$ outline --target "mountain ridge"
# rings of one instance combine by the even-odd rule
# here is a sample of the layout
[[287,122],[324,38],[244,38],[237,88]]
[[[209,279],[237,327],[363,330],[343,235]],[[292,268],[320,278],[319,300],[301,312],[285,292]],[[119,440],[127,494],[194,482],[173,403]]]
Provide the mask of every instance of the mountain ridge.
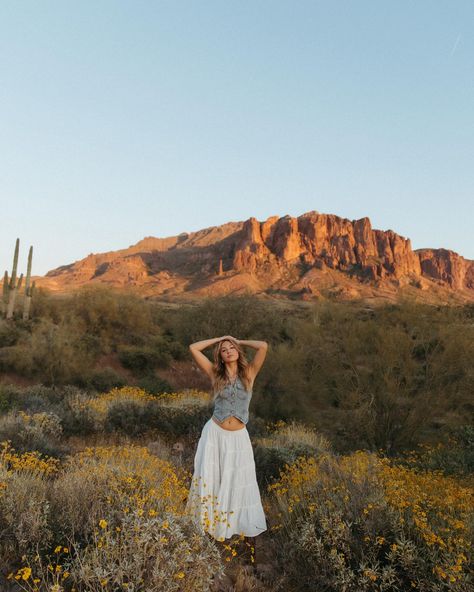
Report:
[[231,293],[250,292],[285,297],[308,299],[329,296],[343,299],[374,297],[394,299],[402,289],[409,288],[415,297],[422,295],[422,299],[474,301],[474,262],[449,249],[433,248],[412,249],[410,240],[392,230],[373,229],[369,217],[354,220],[313,210],[298,216],[272,216],[263,221],[251,217],[244,221],[231,222],[165,238],[147,236],[127,248],[89,255],[83,259],[56,268],[39,277],[36,283],[57,292],[67,292],[85,284],[103,283],[118,288],[128,287],[148,296],[199,296]]

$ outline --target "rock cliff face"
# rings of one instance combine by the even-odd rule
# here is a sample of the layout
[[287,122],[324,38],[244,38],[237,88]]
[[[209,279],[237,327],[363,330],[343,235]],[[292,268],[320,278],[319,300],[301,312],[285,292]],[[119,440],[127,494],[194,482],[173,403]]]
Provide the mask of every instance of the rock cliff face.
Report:
[[[458,292],[466,300],[474,299],[474,263],[451,251],[443,249],[412,249],[410,241],[391,230],[373,230],[369,218],[353,220],[311,211],[296,218],[272,216],[261,223],[253,217],[244,222],[235,222],[163,239],[148,237],[124,250],[99,254],[91,254],[83,260],[49,271],[39,283],[55,290],[67,290],[86,283],[105,283],[119,287],[123,286],[142,287],[142,292],[152,295],[189,293],[206,294],[248,290],[255,292],[284,292],[305,295],[321,295],[321,289],[328,286],[328,277],[332,278],[332,291],[355,297],[371,286],[375,291],[390,288],[392,292],[406,285],[425,291],[439,287]],[[336,286],[339,280],[344,286]]]
[[233,268],[237,270],[256,271],[267,262],[276,265],[302,263],[307,266],[326,267],[354,273],[366,279],[402,278],[408,276],[423,276],[440,281],[456,289],[472,289],[474,263],[451,251],[443,249],[429,249],[413,250],[410,241],[391,230],[385,231],[372,229],[370,221],[368,217],[351,221],[337,216],[309,212],[297,218],[287,216],[282,218],[273,217],[260,224],[254,217],[243,223],[233,261]]
[[419,257],[423,275],[447,284],[455,290],[474,290],[474,261],[466,259],[452,251],[444,249],[418,249],[417,253]]

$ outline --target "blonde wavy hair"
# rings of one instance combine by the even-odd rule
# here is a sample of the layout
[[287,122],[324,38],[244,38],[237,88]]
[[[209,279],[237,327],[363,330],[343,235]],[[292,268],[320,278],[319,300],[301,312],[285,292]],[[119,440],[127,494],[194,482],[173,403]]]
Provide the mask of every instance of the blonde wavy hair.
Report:
[[243,350],[239,344],[232,339],[226,338],[216,344],[213,351],[214,357],[214,363],[213,367],[214,375],[213,385],[214,399],[218,393],[228,381],[228,378],[226,374],[226,367],[221,355],[221,350],[222,344],[228,341],[234,345],[239,355],[237,362],[237,373],[242,382],[247,390],[249,390],[251,385],[248,369],[249,367],[249,363]]

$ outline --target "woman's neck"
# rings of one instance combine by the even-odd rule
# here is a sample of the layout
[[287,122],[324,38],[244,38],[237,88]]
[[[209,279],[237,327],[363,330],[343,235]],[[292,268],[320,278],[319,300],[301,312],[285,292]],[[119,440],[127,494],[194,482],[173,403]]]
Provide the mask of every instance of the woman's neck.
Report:
[[232,362],[227,364],[226,365],[226,375],[228,379],[233,380],[237,378],[238,374],[238,366],[236,362]]

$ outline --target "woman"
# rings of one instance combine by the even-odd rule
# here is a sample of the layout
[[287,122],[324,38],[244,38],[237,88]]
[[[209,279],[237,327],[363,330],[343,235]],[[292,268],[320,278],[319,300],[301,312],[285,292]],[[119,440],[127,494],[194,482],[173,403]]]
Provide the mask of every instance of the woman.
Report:
[[[266,521],[256,477],[253,449],[246,426],[248,419],[248,409],[254,381],[266,357],[267,343],[263,341],[250,341],[238,340],[230,335],[196,342],[189,346],[192,355],[197,364],[211,379],[214,395],[214,412],[203,428],[194,458],[194,472],[186,507],[198,525],[216,539],[221,541],[237,533],[253,540],[253,549],[255,541],[254,537],[267,529]],[[251,364],[247,360],[241,346],[248,346],[257,350]],[[213,365],[201,351],[215,344]]]

